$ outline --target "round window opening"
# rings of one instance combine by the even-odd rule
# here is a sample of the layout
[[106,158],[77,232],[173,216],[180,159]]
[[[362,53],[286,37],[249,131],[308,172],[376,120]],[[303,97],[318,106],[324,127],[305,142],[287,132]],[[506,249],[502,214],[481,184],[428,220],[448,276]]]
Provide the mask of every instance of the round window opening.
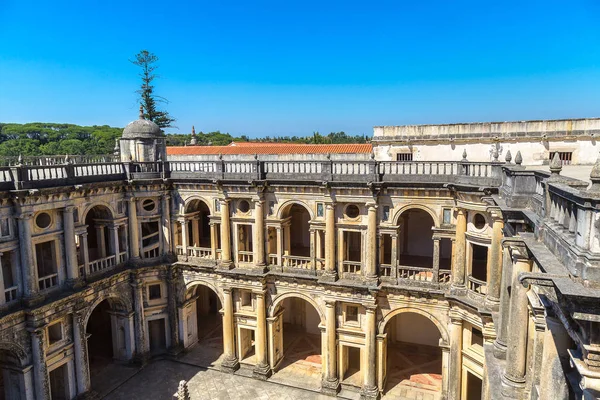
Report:
[[49,214],[44,212],[42,212],[36,216],[35,222],[38,228],[44,229],[48,228],[51,224],[51,218]]
[[154,210],[156,206],[154,201],[150,199],[147,199],[143,201],[142,206],[145,211],[152,211]]
[[359,215],[359,208],[355,205],[348,205],[346,209],[346,216],[353,219],[358,217]]
[[238,206],[238,210],[243,213],[247,213],[249,211],[250,207],[248,201],[244,200],[243,200],[239,202]]
[[474,226],[478,229],[482,229],[485,227],[486,223],[485,217],[481,214],[477,213],[474,217]]

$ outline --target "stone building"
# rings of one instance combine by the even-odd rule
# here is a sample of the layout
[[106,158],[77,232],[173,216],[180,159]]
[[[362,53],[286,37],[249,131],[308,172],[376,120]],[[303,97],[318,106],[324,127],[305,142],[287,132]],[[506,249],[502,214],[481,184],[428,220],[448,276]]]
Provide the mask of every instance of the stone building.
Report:
[[270,150],[271,157],[166,159],[163,137],[157,126],[141,118],[125,127],[118,160],[48,159],[0,167],[0,291],[0,347],[1,391],[6,399],[67,399],[91,395],[102,372],[124,363],[148,363],[155,357],[202,358],[226,372],[243,371],[257,378],[290,384],[301,382],[334,397],[340,390],[358,392],[363,398],[484,399],[542,399],[597,398],[600,387],[600,243],[599,239],[600,165],[592,172],[593,185],[561,176],[557,154],[551,174],[523,169],[520,163],[498,162],[446,161],[377,161],[372,157],[328,154],[279,158]]

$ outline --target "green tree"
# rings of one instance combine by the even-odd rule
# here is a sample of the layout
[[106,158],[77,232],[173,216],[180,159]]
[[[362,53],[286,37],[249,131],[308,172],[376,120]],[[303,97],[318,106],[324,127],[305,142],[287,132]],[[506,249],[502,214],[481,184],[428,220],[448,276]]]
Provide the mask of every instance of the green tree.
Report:
[[157,77],[154,72],[158,66],[156,64],[158,60],[157,56],[147,50],[142,50],[136,55],[134,60],[130,60],[134,65],[139,66],[142,70],[140,76],[142,79],[142,85],[140,89],[136,91],[140,96],[140,100],[144,110],[144,118],[152,121],[162,128],[172,127],[172,123],[176,120],[166,111],[157,109],[157,102],[168,103],[167,99],[154,94],[153,80]]

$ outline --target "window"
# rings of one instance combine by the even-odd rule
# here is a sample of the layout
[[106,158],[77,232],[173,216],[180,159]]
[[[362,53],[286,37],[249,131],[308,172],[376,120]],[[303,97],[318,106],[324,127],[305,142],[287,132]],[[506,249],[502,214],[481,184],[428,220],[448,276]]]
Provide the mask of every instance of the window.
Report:
[[58,322],[48,326],[47,330],[48,334],[48,341],[49,345],[52,345],[62,340],[62,322]]
[[549,160],[552,161],[552,158],[553,160],[555,154],[558,153],[559,157],[560,162],[561,160],[562,165],[570,165],[572,161],[572,152],[550,152],[549,156]]
[[219,200],[217,198],[215,201],[215,208],[216,212],[220,212],[221,210],[221,204]]
[[357,218],[359,216],[360,212],[359,208],[355,205],[348,205],[345,210],[345,214],[348,218],[353,219]]
[[41,212],[36,216],[35,221],[36,226],[41,229],[44,229],[48,228],[51,224],[52,220],[50,215],[49,214],[45,212]]
[[9,218],[3,218],[1,219],[0,220],[0,236],[3,237],[8,237],[11,235],[10,230],[10,222]]
[[324,215],[324,204],[322,203],[317,203],[317,217],[323,217]]
[[397,153],[396,157],[397,159],[397,161],[413,161],[413,154],[411,153]]
[[153,284],[148,286],[148,292],[149,300],[154,300],[159,299],[162,297],[161,292],[161,285],[159,284]]
[[242,213],[246,213],[249,211],[250,207],[248,201],[244,200],[240,200],[238,204],[238,211],[240,211]]
[[244,307],[250,307],[252,304],[252,296],[250,291],[246,290],[242,290],[241,293],[241,306]]
[[345,318],[346,322],[358,322],[358,307],[356,306],[346,306],[346,316]]
[[142,207],[145,211],[149,212],[153,211],[156,207],[156,204],[154,200],[150,199],[145,199],[142,203]]
[[471,330],[471,345],[477,345],[483,347],[483,336],[482,332],[478,329],[473,327]]
[[451,209],[444,209],[443,212],[443,224],[451,224],[451,219],[452,215],[451,213]]
[[117,213],[119,214],[123,214],[123,201],[121,200],[120,199],[117,203]]
[[475,228],[480,230],[484,228],[486,224],[486,220],[484,216],[482,214],[478,213],[477,212],[474,216],[473,221]]
[[388,206],[384,206],[383,209],[383,221],[387,221],[389,220],[390,212],[390,207]]
[[269,215],[273,215],[274,213],[275,202],[273,201],[269,201],[269,212],[268,210]]

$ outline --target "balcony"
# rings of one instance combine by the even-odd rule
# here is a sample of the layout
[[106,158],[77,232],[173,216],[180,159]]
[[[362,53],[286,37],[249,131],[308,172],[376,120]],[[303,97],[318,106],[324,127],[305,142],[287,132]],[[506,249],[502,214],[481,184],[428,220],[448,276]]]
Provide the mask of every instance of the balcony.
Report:
[[52,274],[41,277],[38,279],[38,283],[39,289],[40,291],[48,289],[57,285],[58,283],[58,276],[57,272]]

